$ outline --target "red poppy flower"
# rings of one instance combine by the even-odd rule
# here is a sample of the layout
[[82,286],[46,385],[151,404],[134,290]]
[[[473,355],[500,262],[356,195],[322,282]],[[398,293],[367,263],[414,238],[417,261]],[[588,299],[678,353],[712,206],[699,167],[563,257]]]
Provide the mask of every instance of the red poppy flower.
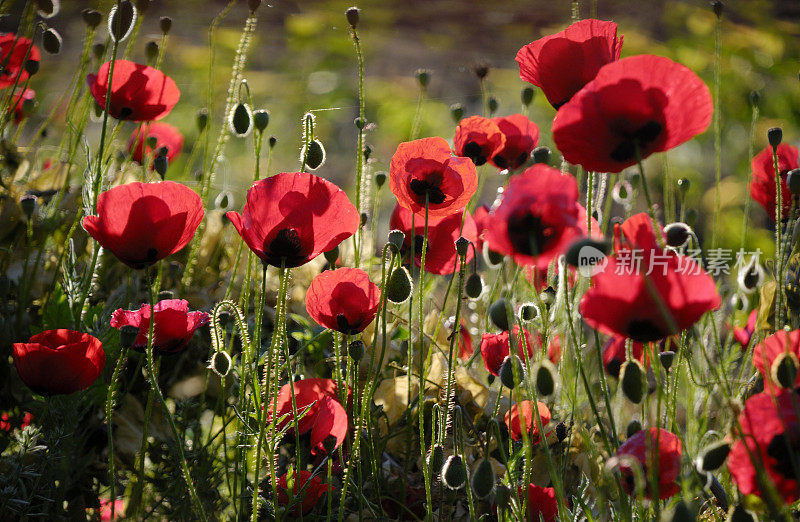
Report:
[[758,310],[754,309],[749,315],[745,328],[735,327],[733,329],[734,339],[744,348],[748,347],[753,334],[755,332],[757,320]]
[[[504,331],[498,334],[486,333],[482,335],[480,348],[486,369],[492,375],[497,376],[500,368],[504,360],[509,354],[509,331]],[[533,338],[528,330],[523,328],[523,335],[519,335],[519,326],[515,325],[512,332],[517,340],[517,347],[518,355],[523,362],[525,361],[524,351],[527,347],[528,356],[533,358],[534,350],[534,342]]]
[[363,270],[355,268],[340,268],[323,272],[313,278],[306,295],[306,307],[309,314],[315,321],[326,328],[347,334],[355,334],[364,330],[374,319],[380,304],[381,289],[369,279],[369,275]]
[[15,94],[11,105],[14,115],[14,123],[19,125],[26,116],[24,105],[26,101],[33,101],[35,98],[35,91],[31,89],[24,89]]
[[[520,409],[525,419],[526,425],[533,444],[538,444],[540,437],[538,427],[533,410],[533,402],[525,400],[514,404],[505,416],[505,422],[508,427],[511,438],[516,441],[522,440],[522,435],[520,419]],[[537,402],[537,406],[543,427],[547,426],[551,419],[551,413],[547,406],[541,402]]]
[[[511,256],[519,265],[533,265],[545,271],[548,264],[559,255],[565,252],[575,239],[585,235],[586,226],[585,211],[578,203],[578,189],[576,179],[544,164],[536,164],[511,179],[503,194],[501,204],[490,213],[488,226],[484,238],[490,249],[498,253]],[[597,234],[600,230],[593,228]]]
[[484,241],[483,237],[484,233],[488,227],[490,210],[487,205],[480,205],[475,210],[473,214],[473,219],[476,225],[477,239],[475,243],[476,250],[479,252],[483,252],[483,245]]
[[339,187],[323,178],[307,173],[281,173],[252,184],[247,194],[247,200],[242,214],[231,210],[226,214],[249,248],[266,264],[279,267],[283,264],[287,268],[301,266],[355,234],[360,223],[358,211]]
[[[109,521],[121,518],[125,516],[125,502],[121,499],[117,499],[112,502],[110,499],[99,499],[100,508],[99,512],[101,521]],[[114,507],[114,514],[112,518],[112,503]]]
[[105,364],[105,355],[100,340],[88,334],[64,329],[44,331],[31,337],[27,343],[14,343],[12,356],[21,380],[36,393],[48,396],[62,394],[70,394],[87,388],[92,385],[100,375]]
[[594,79],[601,67],[619,59],[623,41],[623,35],[617,36],[617,23],[592,19],[586,19],[574,23],[561,32],[537,40],[521,48],[515,56],[520,68],[520,78],[541,88],[549,102],[557,109],[569,100],[590,81]]
[[[616,454],[617,456],[628,455],[634,457],[641,464],[644,477],[648,481],[646,485],[647,497],[652,499],[649,484],[648,469],[657,463],[658,485],[658,499],[670,498],[681,490],[676,481],[680,473],[682,452],[682,446],[678,437],[672,433],[660,428],[650,428],[640,431],[633,435],[620,446]],[[629,493],[633,493],[635,489],[635,475],[631,467],[623,460],[620,464],[620,471],[622,475],[622,487]]]
[[168,181],[154,183],[135,182],[115,187],[100,194],[97,203],[97,216],[87,216],[83,218],[83,227],[102,247],[111,251],[122,262],[135,269],[144,268],[184,248],[192,238],[204,215],[203,205],[199,195],[184,185]]
[[2,64],[2,71],[0,74],[0,90],[15,85],[21,85],[29,78],[29,74],[25,69],[25,64],[27,61],[38,62],[41,60],[41,54],[38,48],[34,45],[30,39],[16,35],[12,33],[0,35],[0,64]]
[[763,467],[780,495],[789,505],[800,498],[800,484],[797,473],[792,463],[792,454],[797,454],[800,450],[800,425],[794,405],[798,399],[797,391],[780,390],[774,396],[767,392],[762,392],[751,397],[745,402],[744,409],[739,416],[739,421],[742,431],[742,437],[733,443],[727,462],[733,480],[744,495],[756,495],[763,498],[763,492],[758,480],[755,466],[751,456]]
[[551,339],[547,349],[547,357],[554,365],[558,365],[561,359],[562,353],[562,348],[559,334],[555,334]]
[[[145,155],[150,156],[155,149],[156,154],[165,154],[170,164],[180,153],[184,143],[184,137],[176,127],[166,123],[154,122],[156,123],[143,124],[135,129],[128,143],[128,150],[132,160],[142,165]],[[155,147],[151,147],[146,144],[147,138],[156,138],[156,143]],[[141,139],[144,134],[146,139]]]
[[289,505],[294,497],[301,496],[302,500],[299,506],[296,506],[289,512],[291,516],[295,517],[299,516],[300,512],[305,515],[312,511],[319,500],[325,493],[334,489],[332,486],[323,483],[319,475],[312,476],[311,472],[304,470],[293,472],[291,494],[289,491],[289,472],[278,478],[277,484],[278,492],[278,503],[283,506]]
[[[775,389],[780,386],[772,380],[771,368],[778,357],[784,353],[790,353],[800,357],[800,330],[796,330],[789,332],[782,330],[778,330],[775,334],[771,335],[755,346],[753,353],[753,363],[756,368],[764,378],[765,387],[769,390]],[[800,386],[800,373],[795,380],[795,387]]]
[[[455,241],[461,236],[473,242],[477,241],[477,232],[474,220],[468,212],[464,211],[463,226],[462,230],[462,211],[442,217],[429,217],[428,224],[428,238],[425,268],[427,272],[438,275],[445,275],[452,274],[457,267],[458,257],[455,247]],[[403,231],[405,235],[403,253],[409,251],[412,239],[415,241],[415,266],[421,266],[421,253],[425,226],[424,218],[417,215],[414,219],[414,232],[411,231],[412,213],[407,209],[397,204],[390,218],[390,228]],[[470,247],[465,258],[467,263],[471,261],[474,253]]]
[[[298,422],[297,428],[300,435],[311,431],[312,454],[318,454],[326,451],[324,441],[329,438],[334,441],[333,449],[338,448],[344,440],[348,429],[348,416],[344,407],[339,403],[338,392],[338,387],[332,379],[307,378],[293,383],[296,405],[298,413],[309,407],[308,411]],[[276,404],[279,430],[290,423],[293,411],[291,391],[288,383],[279,390]],[[272,414],[272,405],[268,413]]]
[[468,328],[462,320],[459,331],[460,339],[459,354],[459,358],[463,360],[467,360],[471,358],[473,354],[473,348],[472,339]]
[[476,166],[484,165],[488,159],[492,158],[504,148],[506,139],[495,121],[479,116],[471,116],[460,121],[455,132],[454,141],[455,155],[470,158]]
[[427,199],[429,216],[444,216],[458,212],[466,206],[477,187],[477,175],[474,163],[467,158],[452,156],[449,145],[440,136],[401,143],[392,158],[390,166],[390,188],[401,206],[417,214],[424,213]]
[[[155,306],[155,318],[153,347],[155,352],[172,353],[180,351],[187,345],[196,330],[210,322],[210,315],[201,311],[189,311],[188,301],[177,299],[169,299],[157,302]],[[151,313],[149,304],[142,304],[139,310],[130,310],[118,309],[112,313],[110,325],[115,328],[120,328],[124,326],[134,326],[140,330],[132,348],[139,350],[143,350],[147,347]]]
[[24,430],[24,429],[32,423],[34,418],[33,414],[29,412],[25,412],[23,416],[23,420],[20,429]]
[[[114,63],[109,110],[109,115],[119,120],[142,121],[158,120],[166,116],[177,103],[180,97],[180,92],[173,79],[155,68],[125,60],[118,59]],[[92,95],[99,106],[105,108],[108,89],[108,79],[111,62],[106,62],[100,68],[97,75],[91,74],[86,77]]]
[[621,229],[629,243],[610,257],[604,269],[592,276],[592,286],[582,297],[579,310],[587,324],[603,333],[620,335],[641,343],[656,341],[678,333],[694,324],[706,312],[718,308],[721,302],[713,279],[692,259],[659,248],[650,218],[642,212],[628,219]]
[[[750,193],[752,198],[763,207],[773,221],[775,220],[776,198],[776,180],[772,146],[768,146],[757,154],[751,161],[751,172]],[[783,143],[777,146],[778,168],[781,179],[782,207],[782,219],[788,219],[791,210],[792,196],[786,181],[788,172],[800,167],[800,154],[797,147]]]
[[713,110],[711,97],[708,88],[696,74],[684,66],[664,57],[649,55],[638,55],[605,65],[594,79],[558,110],[552,125],[553,139],[567,162],[583,166],[588,171],[617,172],[637,163],[637,147],[641,158],[676,147],[704,131],[710,123]]
[[10,416],[8,412],[3,412],[0,416],[0,430],[5,431],[7,432],[11,430]]
[[538,142],[539,136],[539,127],[525,116],[521,114],[516,114],[505,117],[492,118],[505,138],[505,144],[491,159],[492,164],[501,169],[513,170],[519,168],[527,161]]
[[[526,520],[529,522],[555,522],[558,514],[558,506],[554,488],[548,487],[541,487],[531,483],[527,489],[528,500],[527,505],[527,513]],[[523,487],[519,485],[518,490],[519,495],[523,496],[525,492]]]

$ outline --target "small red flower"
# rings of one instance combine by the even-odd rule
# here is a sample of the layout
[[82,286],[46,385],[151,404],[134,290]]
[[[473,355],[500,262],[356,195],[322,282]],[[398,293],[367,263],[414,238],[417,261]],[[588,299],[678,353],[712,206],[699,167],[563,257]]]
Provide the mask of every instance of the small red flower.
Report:
[[[509,430],[509,434],[513,440],[517,441],[522,440],[522,435],[520,419],[520,409],[525,419],[526,425],[533,444],[538,444],[540,437],[538,427],[533,410],[533,401],[524,400],[513,405],[510,410],[506,413],[505,422]],[[549,409],[543,402],[537,402],[537,406],[543,427],[547,426],[551,419],[551,414]]]
[[[119,59],[114,62],[109,110],[109,115],[119,120],[142,121],[158,120],[166,116],[177,103],[180,97],[180,92],[173,79],[158,70],[151,67],[126,60]],[[105,108],[108,89],[108,79],[111,62],[106,62],[100,68],[97,75],[91,74],[86,77],[92,95],[100,107]]]
[[617,253],[609,258],[605,269],[592,277],[592,286],[581,299],[580,312],[588,325],[610,335],[617,334],[641,343],[656,341],[678,333],[693,325],[706,312],[718,308],[721,303],[714,280],[692,259],[660,249],[650,219],[644,212],[629,218],[621,228],[629,246],[618,249]]
[[35,98],[35,91],[31,89],[24,89],[15,94],[11,105],[14,115],[14,122],[18,125],[26,117],[24,105],[26,101],[33,101]]
[[204,215],[203,205],[199,195],[184,185],[168,181],[154,183],[135,182],[115,187],[100,194],[97,203],[97,216],[85,216],[82,223],[85,229],[102,247],[111,251],[122,262],[135,269],[144,268],[184,248],[192,238]]
[[[462,211],[442,217],[429,217],[428,224],[428,239],[425,266],[427,272],[438,275],[449,275],[455,271],[458,263],[458,257],[455,247],[455,241],[461,236],[473,242],[477,241],[477,233],[474,220],[468,212],[464,210],[463,225],[462,230]],[[414,232],[411,232],[412,212],[397,204],[390,218],[390,228],[403,231],[405,235],[403,253],[410,252],[411,240],[415,241],[415,266],[421,266],[421,255],[425,225],[424,218],[418,215],[414,218]],[[465,259],[468,264],[473,259],[473,251],[469,248]]]
[[[338,448],[344,440],[348,429],[348,416],[346,410],[339,401],[338,388],[335,382],[330,379],[308,378],[293,383],[296,407],[299,413],[310,407],[308,411],[298,422],[297,430],[301,435],[311,431],[312,454],[325,453],[325,440],[329,438],[334,441],[333,449]],[[279,430],[290,423],[293,411],[291,390],[288,383],[279,390],[276,406]],[[274,407],[270,406],[269,412],[270,416]]]
[[289,472],[278,478],[277,484],[278,492],[278,503],[283,506],[289,505],[294,497],[301,496],[302,500],[299,506],[296,506],[289,512],[291,516],[295,517],[299,516],[300,512],[305,515],[312,511],[319,500],[325,493],[334,489],[334,487],[323,483],[321,479],[318,475],[312,476],[311,472],[304,470],[300,470],[296,472],[293,472],[291,493],[289,490]]
[[313,279],[306,294],[306,307],[309,314],[315,321],[326,328],[347,334],[355,334],[364,330],[374,319],[380,304],[381,289],[370,280],[366,272],[357,268],[341,268],[322,272]]
[[23,420],[20,429],[24,429],[32,423],[34,418],[33,414],[29,412],[25,412],[23,416]]
[[752,459],[763,467],[780,495],[789,505],[800,498],[800,483],[794,466],[792,454],[797,454],[800,450],[800,424],[794,406],[799,398],[796,391],[780,390],[774,396],[766,391],[750,397],[745,403],[744,411],[738,416],[743,435],[733,443],[727,462],[732,479],[744,495],[756,495],[763,498],[763,492],[757,476],[756,467]]
[[[125,502],[121,499],[117,499],[112,502],[110,499],[99,499],[100,507],[99,513],[100,513],[100,521],[110,521],[125,517]],[[114,514],[112,518],[112,503],[114,507]]]
[[41,60],[41,54],[38,48],[34,45],[30,39],[16,35],[12,33],[0,35],[0,64],[2,64],[2,71],[0,74],[0,89],[4,89],[11,86],[16,85],[20,86],[29,78],[29,74],[25,69],[25,64],[27,61],[38,62]]
[[47,396],[72,393],[89,388],[100,375],[105,364],[105,355],[100,340],[88,334],[64,329],[44,331],[31,337],[27,343],[14,343],[12,356],[21,380],[35,393]]
[[505,145],[506,138],[499,128],[495,121],[479,116],[471,116],[460,121],[455,132],[454,141],[455,155],[471,159],[476,166],[482,165],[502,150]]
[[390,166],[390,189],[397,199],[399,205],[415,213],[424,215],[427,198],[429,216],[444,216],[459,212],[466,206],[477,188],[477,175],[474,163],[467,158],[452,156],[449,145],[442,137],[432,137],[401,143],[392,158]]
[[[156,155],[165,155],[170,163],[180,154],[184,143],[184,137],[176,127],[166,123],[154,122],[156,123],[143,124],[135,129],[128,143],[128,150],[132,160],[142,165],[145,156]],[[156,144],[154,148],[146,145],[147,138],[156,138]],[[146,139],[141,139],[144,134]]]
[[590,81],[594,79],[601,67],[619,59],[623,41],[623,35],[617,36],[617,23],[592,19],[586,19],[574,23],[561,32],[537,40],[521,48],[515,56],[520,68],[520,78],[541,88],[549,102],[557,109],[569,100]]
[[473,354],[473,345],[471,336],[468,328],[462,320],[459,330],[460,339],[459,354],[459,358],[463,360],[467,360],[471,358]]
[[[527,522],[555,522],[558,514],[558,506],[554,488],[550,487],[541,487],[531,483],[527,489],[528,500],[527,507],[527,514],[526,518]],[[519,485],[518,490],[519,495],[523,496],[525,492],[523,487]]]
[[[196,330],[210,322],[210,315],[201,311],[189,311],[188,301],[177,299],[168,299],[157,302],[155,306],[155,318],[153,347],[155,352],[168,353],[175,353],[185,348]],[[147,347],[151,313],[149,304],[142,304],[138,310],[130,310],[118,309],[112,313],[110,325],[115,328],[120,328],[124,326],[133,326],[139,328],[139,333],[132,348],[139,350],[143,350]]]
[[733,328],[734,340],[744,348],[748,347],[753,334],[755,332],[757,320],[758,310],[754,309],[749,315],[745,328],[735,327]]
[[553,139],[567,162],[583,166],[588,171],[617,172],[637,163],[637,148],[640,158],[676,147],[703,132],[709,125],[713,111],[712,100],[708,88],[694,72],[682,65],[660,56],[638,55],[605,65],[594,79],[558,110],[552,126]]
[[562,353],[562,349],[560,336],[556,333],[551,339],[547,349],[547,357],[554,365],[558,365],[561,359]]
[[[773,221],[775,220],[776,200],[776,179],[772,147],[768,146],[757,154],[751,161],[751,172],[750,193],[752,198],[763,207]],[[791,210],[792,196],[786,181],[788,172],[794,169],[800,168],[800,161],[798,148],[788,144],[782,143],[777,146],[778,168],[781,180],[782,206],[782,219],[788,218]]]
[[[646,483],[647,498],[651,498],[648,469],[652,469],[655,474],[656,458],[657,460],[658,488],[658,499],[670,498],[681,490],[676,481],[680,473],[682,452],[682,446],[679,438],[672,433],[660,428],[649,428],[640,431],[633,435],[620,446],[617,452],[617,456],[628,455],[634,457],[641,464]],[[620,464],[620,470],[622,474],[622,486],[629,493],[633,493],[635,489],[635,475],[631,467],[623,460]]]
[[[500,368],[504,360],[509,354],[509,331],[504,331],[498,334],[486,333],[482,335],[480,348],[486,369],[492,375],[497,376]],[[523,335],[519,335],[519,326],[515,325],[513,329],[514,336],[517,340],[517,347],[518,355],[523,362],[525,361],[524,351],[527,347],[528,356],[533,358],[534,350],[534,342],[533,338],[527,329],[523,329]]]
[[516,114],[505,117],[492,118],[505,138],[505,145],[491,157],[492,164],[501,169],[513,170],[520,167],[527,161],[538,142],[539,136],[539,127],[525,116],[521,114]]
[[226,214],[249,248],[266,264],[279,267],[283,264],[287,268],[297,267],[309,262],[320,254],[331,249],[357,232],[360,222],[358,211],[339,187],[323,178],[307,173],[281,173],[254,183],[248,191],[247,198],[242,214],[231,210]]
[[11,430],[10,416],[8,412],[3,412],[0,416],[0,430],[5,431],[7,432]]

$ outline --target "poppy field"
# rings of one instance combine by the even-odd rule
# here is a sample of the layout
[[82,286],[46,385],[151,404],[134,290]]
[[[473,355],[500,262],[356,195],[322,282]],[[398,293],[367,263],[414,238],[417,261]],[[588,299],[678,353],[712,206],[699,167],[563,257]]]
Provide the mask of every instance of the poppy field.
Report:
[[332,0],[314,2],[106,0],[102,1],[0,0],[0,493],[0,520],[136,520],[717,521],[800,520],[800,175],[798,79],[800,12],[786,2],[677,2],[627,11],[623,1],[587,0],[529,10],[507,0],[488,6],[452,5],[454,19],[475,14],[473,29],[449,26],[438,0],[408,8],[371,0],[358,7]]

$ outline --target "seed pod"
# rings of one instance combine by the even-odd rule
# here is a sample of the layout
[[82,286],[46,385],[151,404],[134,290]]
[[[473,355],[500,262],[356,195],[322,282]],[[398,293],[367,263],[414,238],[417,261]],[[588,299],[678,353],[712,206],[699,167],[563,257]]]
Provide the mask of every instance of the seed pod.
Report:
[[444,450],[442,445],[438,444],[434,444],[428,453],[427,458],[427,463],[431,472],[433,476],[437,476],[442,470],[444,463]]
[[264,109],[260,109],[253,112],[253,122],[255,127],[258,132],[263,132],[267,127],[269,123],[270,116],[269,111]]
[[645,373],[640,363],[634,359],[623,363],[620,372],[620,380],[624,396],[630,401],[636,404],[640,403],[644,397],[645,385]]
[[374,177],[374,180],[376,185],[379,189],[385,184],[387,177],[386,173],[381,171],[382,172],[377,172]]
[[481,80],[485,79],[488,75],[490,71],[490,67],[488,63],[480,63],[473,66],[473,71],[477,78]]
[[53,16],[57,15],[60,9],[60,0],[35,0],[38,15],[43,18],[46,19],[52,18]]
[[469,298],[474,299],[478,299],[481,295],[483,291],[483,281],[480,275],[476,273],[472,273],[467,279],[465,283],[465,293]]
[[351,342],[348,346],[348,354],[357,364],[363,357],[365,352],[365,348],[364,343],[360,340],[356,340]]
[[227,376],[232,365],[230,355],[223,351],[219,351],[214,353],[209,364],[208,368],[215,372],[218,376],[223,377]]
[[356,28],[360,20],[360,9],[354,6],[349,8],[345,11],[345,15],[348,22],[352,28]]
[[556,370],[552,363],[549,360],[545,359],[537,365],[534,371],[535,385],[537,390],[537,394],[542,397],[549,397],[555,392],[555,376]]
[[250,132],[252,127],[252,113],[250,108],[247,104],[240,102],[236,106],[231,115],[230,126],[231,131],[238,137],[243,138],[247,136]]
[[443,484],[448,488],[452,490],[457,490],[464,486],[467,477],[465,465],[460,455],[451,455],[446,460],[442,468],[441,474]]
[[522,380],[524,376],[523,373],[524,372],[520,358],[516,355],[506,356],[498,372],[502,385],[510,389],[514,389]]
[[684,245],[689,241],[692,236],[692,229],[686,223],[678,222],[668,224],[664,227],[664,231],[666,238],[666,244],[671,247],[676,248],[682,247]]
[[428,85],[430,80],[430,76],[431,74],[430,70],[420,68],[415,72],[415,76],[421,88],[425,89]]
[[459,103],[455,103],[450,106],[450,110],[451,116],[457,125],[463,117],[464,113],[464,107]]
[[407,300],[411,294],[412,290],[412,285],[411,278],[405,267],[399,267],[394,269],[386,284],[386,291],[387,299],[392,302],[398,304]]
[[781,127],[774,127],[769,129],[767,135],[769,143],[771,147],[776,148],[781,144],[783,135]]
[[459,256],[464,257],[467,255],[470,243],[470,241],[462,236],[455,241],[455,245],[456,251]]
[[521,96],[522,103],[526,107],[530,106],[533,100],[535,91],[532,87],[527,86],[522,89]]
[[723,440],[721,440],[710,445],[703,449],[698,460],[699,464],[698,467],[704,471],[709,472],[716,470],[723,465],[731,449],[730,443]]
[[155,171],[159,174],[162,180],[164,179],[168,166],[168,157],[164,154],[160,154],[154,157],[153,163],[153,167]]
[[662,366],[666,371],[669,371],[674,361],[675,356],[675,352],[670,350],[659,352],[659,359]]
[[209,114],[207,108],[202,108],[197,112],[196,119],[196,125],[200,133],[206,128],[209,118]]
[[271,149],[274,148],[277,142],[277,138],[275,136],[271,136],[268,141],[269,146]]
[[129,37],[131,33],[135,23],[137,15],[137,11],[133,4],[128,0],[124,0],[118,4],[113,6],[110,12],[108,20],[108,28],[109,34],[114,41],[119,42],[123,41]]
[[508,318],[506,308],[506,298],[500,298],[490,305],[488,312],[491,320],[494,325],[501,330],[505,331],[509,330]]
[[90,28],[96,28],[102,21],[102,15],[100,12],[93,9],[86,8],[81,12],[84,23]]
[[314,139],[308,144],[308,148],[305,154],[306,162],[306,166],[311,170],[315,170],[324,164],[326,156],[324,148],[322,144],[318,139]]
[[544,146],[539,146],[534,149],[532,154],[534,163],[539,163],[549,165],[550,161],[551,152],[549,148]]
[[159,25],[161,32],[165,35],[169,33],[171,29],[172,25],[172,19],[166,16],[162,16],[159,21]]
[[498,485],[495,489],[495,499],[499,508],[505,509],[509,508],[511,496],[511,491],[509,487],[504,485]]
[[777,383],[783,388],[793,388],[798,372],[798,357],[792,352],[783,352],[776,358],[771,367],[771,377],[772,381]]
[[59,53],[61,49],[62,43],[62,37],[56,30],[52,28],[48,28],[42,35],[42,45],[44,49],[47,53],[55,55]]
[[486,497],[494,490],[496,476],[493,467],[488,459],[482,459],[475,468],[471,478],[471,486],[477,498],[481,499]]
[[157,42],[153,41],[149,41],[145,46],[145,52],[148,62],[154,62],[157,58],[159,51],[159,46]]
[[139,328],[135,326],[129,325],[125,325],[119,328],[120,336],[120,346],[129,348],[133,346],[139,334]]
[[339,257],[339,249],[336,245],[334,248],[324,253],[324,256],[330,266],[334,266]]
[[626,438],[630,438],[635,434],[642,430],[642,425],[639,420],[633,419],[635,420],[630,421],[626,428]]

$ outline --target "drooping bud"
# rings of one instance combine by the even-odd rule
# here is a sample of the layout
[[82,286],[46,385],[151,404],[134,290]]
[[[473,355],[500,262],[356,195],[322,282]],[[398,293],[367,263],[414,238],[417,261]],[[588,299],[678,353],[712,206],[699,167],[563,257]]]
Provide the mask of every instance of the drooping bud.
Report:
[[457,490],[464,486],[467,476],[466,471],[466,467],[460,455],[451,455],[446,460],[442,468],[441,476],[443,484],[448,488],[452,490]]
[[441,473],[444,462],[444,447],[440,444],[434,444],[427,454],[427,463],[433,476],[436,476]]
[[474,299],[478,299],[481,295],[483,291],[483,281],[480,275],[476,273],[472,273],[467,279],[465,283],[465,293],[469,298]]
[[347,21],[352,28],[356,28],[360,20],[360,9],[354,6],[349,8],[345,12],[345,14]]
[[365,352],[365,348],[364,343],[360,340],[356,340],[351,342],[348,346],[348,354],[357,364],[363,357]]
[[232,365],[231,357],[226,351],[218,351],[213,354],[208,367],[210,369],[220,377],[224,377],[228,375]]
[[764,283],[766,276],[763,268],[759,263],[757,255],[753,255],[748,263],[743,267],[740,270],[737,277],[737,282],[741,290],[749,295],[753,293]]
[[783,388],[793,388],[796,380],[798,372],[798,357],[792,352],[783,352],[777,356],[772,364],[771,369],[771,380],[777,383]]
[[508,318],[506,308],[506,298],[500,298],[491,304],[488,311],[490,319],[495,326],[501,330],[505,331],[509,330]]
[[153,41],[149,41],[145,46],[145,52],[148,62],[154,62],[157,58],[159,51],[159,46],[157,42]]
[[129,325],[125,325],[119,328],[120,336],[120,346],[129,348],[133,346],[139,334],[139,328],[135,326]]
[[411,294],[412,290],[412,285],[411,278],[406,268],[402,266],[394,269],[386,284],[386,291],[387,299],[392,302],[398,304],[407,300]]
[[466,256],[468,252],[469,246],[471,242],[467,239],[462,236],[458,238],[455,242],[455,246],[457,254],[462,257]]
[[684,246],[690,239],[693,233],[691,228],[685,223],[681,222],[669,223],[664,227],[664,231],[666,238],[666,244],[671,247],[676,248]]
[[324,256],[330,266],[334,266],[339,257],[339,249],[336,245],[334,248],[324,253]]
[[488,248],[488,242],[484,242],[483,251],[483,256],[485,261],[489,268],[496,268],[500,267],[504,259],[504,255],[496,252]]
[[324,164],[326,157],[325,149],[322,144],[318,139],[313,139],[308,145],[307,150],[304,150],[304,155],[307,167],[311,170],[315,170]]
[[55,55],[60,52],[62,45],[62,37],[54,28],[48,28],[42,35],[42,46],[47,53]]
[[270,116],[269,111],[264,109],[260,109],[253,112],[253,122],[256,129],[261,134],[267,127],[269,123]]
[[376,185],[379,190],[385,183],[387,178],[386,172],[380,171],[375,174],[374,179]]
[[774,127],[769,129],[767,135],[769,143],[771,147],[776,148],[781,144],[783,135],[781,127]]
[[555,367],[549,359],[545,359],[536,365],[533,373],[537,394],[541,397],[550,397],[555,391],[555,377],[556,371]]
[[623,363],[620,372],[620,382],[624,396],[630,401],[636,404],[640,403],[644,397],[645,385],[645,373],[640,363],[635,360],[630,360]]
[[455,103],[450,106],[450,113],[452,118],[457,125],[460,122],[464,114],[464,110],[463,106],[459,103]]
[[168,166],[168,159],[166,154],[159,154],[154,157],[153,164],[154,169],[160,176],[163,181],[165,177]]
[[703,449],[698,459],[698,467],[704,471],[709,472],[716,470],[723,465],[730,451],[731,447],[730,443],[723,440],[711,444]]
[[113,6],[110,12],[108,20],[108,30],[109,34],[114,41],[119,42],[123,41],[129,37],[131,33],[135,23],[137,15],[137,11],[133,4],[127,0],[122,0],[120,3]]
[[471,478],[471,483],[472,489],[477,498],[481,499],[487,497],[491,493],[494,488],[496,478],[495,473],[490,461],[484,458],[478,464],[475,468]]
[[93,9],[86,8],[81,12],[84,23],[90,28],[96,28],[102,21],[102,15],[100,12]]
[[134,4],[137,9],[138,10],[144,13],[148,10],[149,6],[150,6],[151,0],[134,0]]
[[530,106],[533,100],[535,91],[532,87],[527,86],[522,89],[521,96],[522,103],[526,107]]
[[638,420],[634,419],[627,424],[626,431],[626,438],[630,438],[635,434],[642,430],[642,423]]
[[416,78],[421,88],[424,89],[428,86],[430,79],[431,71],[427,69],[419,68],[415,73]]
[[520,359],[516,354],[512,354],[505,357],[498,372],[498,375],[502,384],[509,389],[513,389],[524,379],[524,370]]
[[231,132],[233,132],[235,136],[242,138],[246,137],[250,132],[252,127],[252,113],[250,107],[245,103],[241,102],[236,105],[235,110],[231,113],[230,126]]
[[537,146],[533,151],[532,156],[535,163],[539,163],[549,165],[550,161],[551,152],[549,148],[544,146]]
[[172,19],[166,16],[162,16],[159,21],[159,25],[161,32],[165,35],[169,33],[171,29],[172,25]]

